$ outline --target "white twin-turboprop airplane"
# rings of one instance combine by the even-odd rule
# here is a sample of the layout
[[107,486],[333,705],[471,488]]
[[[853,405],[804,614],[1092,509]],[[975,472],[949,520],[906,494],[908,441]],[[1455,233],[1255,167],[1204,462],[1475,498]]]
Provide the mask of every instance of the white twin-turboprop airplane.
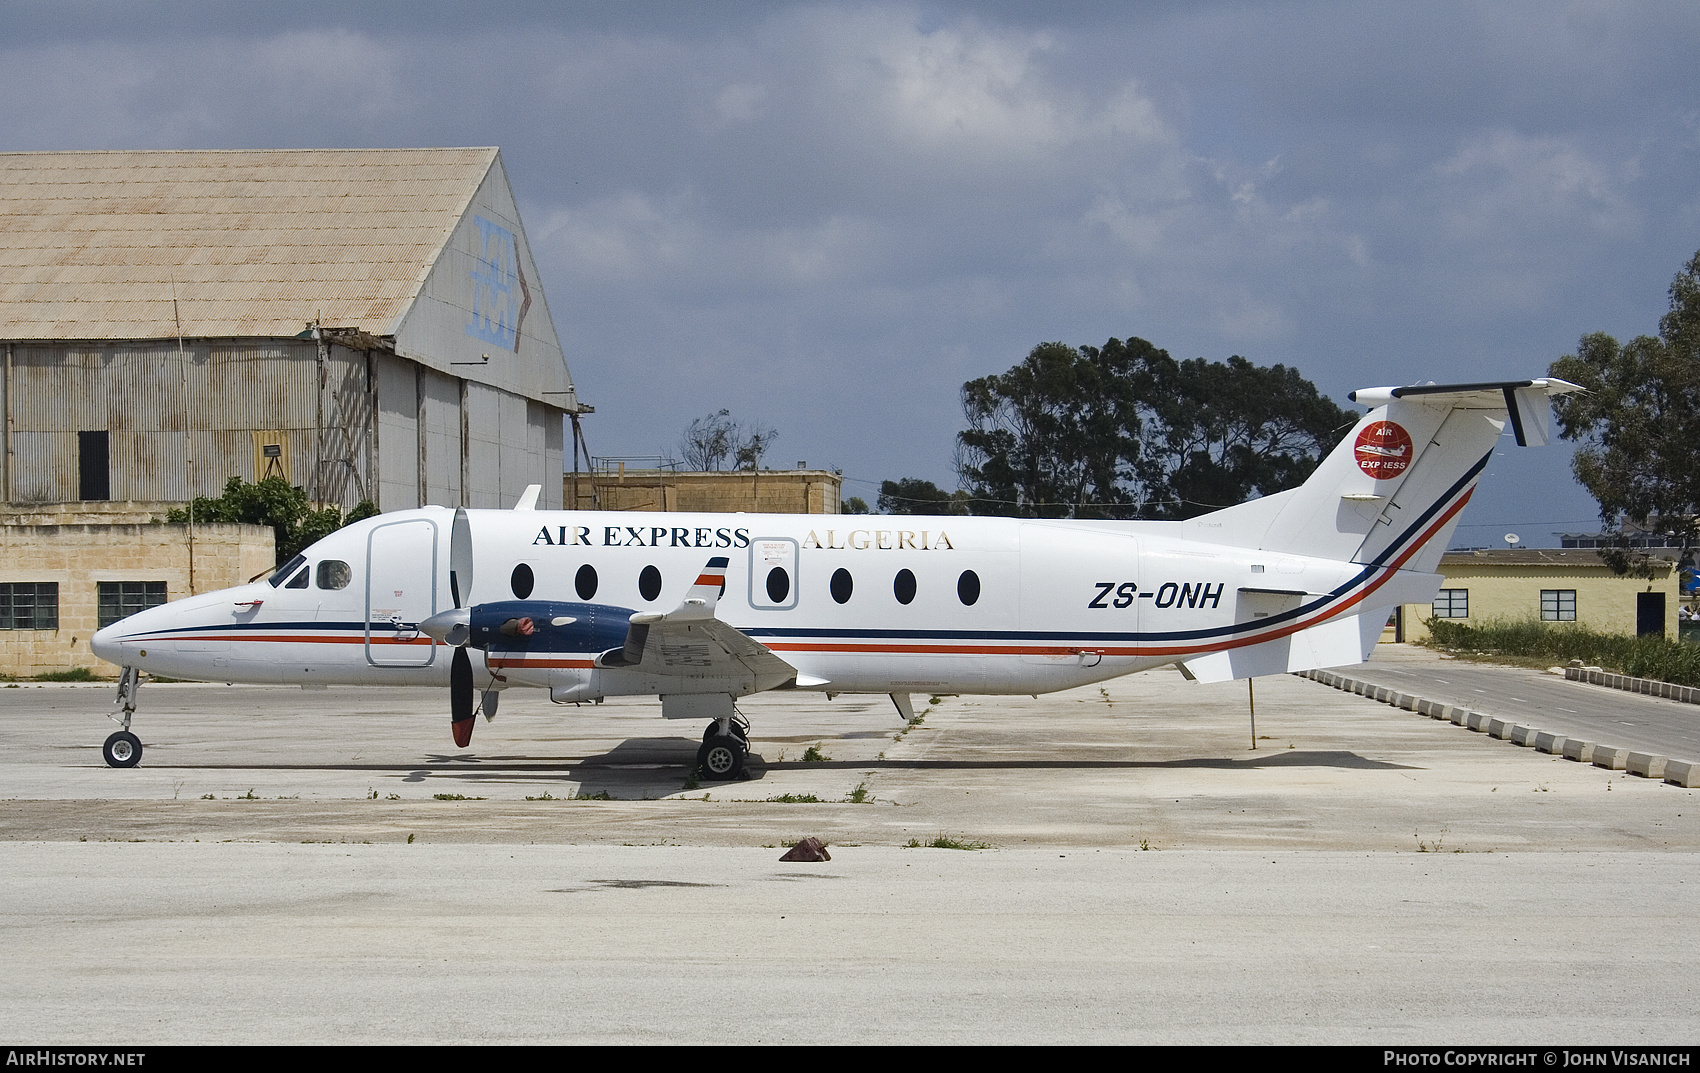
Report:
[[708,780],[740,776],[749,745],[737,698],[773,689],[886,694],[910,718],[909,694],[1042,694],[1172,663],[1195,680],[1220,681],[1364,661],[1396,604],[1431,600],[1442,580],[1434,570],[1508,419],[1519,445],[1546,443],[1551,396],[1577,388],[1557,379],[1512,382],[1374,388],[1350,396],[1372,408],[1300,487],[1181,522],[1113,522],[960,517],[564,512],[535,511],[535,485],[512,511],[424,508],[384,514],[337,530],[260,581],[151,608],[98,631],[90,642],[96,655],[124,668],[119,693],[123,726],[104,745],[108,764],[133,767],[143,748],[130,729],[140,671],[189,680],[304,685],[447,685],[455,744],[468,747],[478,707],[490,719],[505,688],[545,687],[555,703],[575,704],[617,695],[659,695],[663,717],[707,721],[697,764]]

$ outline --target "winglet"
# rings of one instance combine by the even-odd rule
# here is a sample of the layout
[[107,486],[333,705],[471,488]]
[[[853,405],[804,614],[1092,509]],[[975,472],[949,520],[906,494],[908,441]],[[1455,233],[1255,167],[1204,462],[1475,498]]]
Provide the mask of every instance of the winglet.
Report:
[[542,489],[541,484],[532,484],[527,486],[512,509],[518,512],[534,512]]
[[676,609],[668,613],[638,612],[630,616],[626,642],[622,649],[611,649],[596,658],[598,667],[634,667],[641,663],[652,627],[665,624],[696,623],[714,619],[716,604],[723,590],[729,559],[723,556],[711,557]]
[[710,558],[676,610],[667,618],[705,618],[714,616],[716,605],[725,587],[725,576],[730,560],[723,555]]

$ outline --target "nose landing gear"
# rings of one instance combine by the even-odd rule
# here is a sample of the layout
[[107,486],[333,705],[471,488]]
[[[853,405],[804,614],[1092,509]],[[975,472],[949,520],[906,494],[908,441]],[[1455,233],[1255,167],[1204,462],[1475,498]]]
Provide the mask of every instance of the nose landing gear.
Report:
[[120,679],[116,704],[123,710],[121,722],[123,729],[110,735],[105,742],[102,750],[105,761],[110,767],[119,768],[135,767],[139,762],[143,749],[140,739],[129,730],[136,705],[136,699],[140,683],[139,673],[134,666],[124,666]]

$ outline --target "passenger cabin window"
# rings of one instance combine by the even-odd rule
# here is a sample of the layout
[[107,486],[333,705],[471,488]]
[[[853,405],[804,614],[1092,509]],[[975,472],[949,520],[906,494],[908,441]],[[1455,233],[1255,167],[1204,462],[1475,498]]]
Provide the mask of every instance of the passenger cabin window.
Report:
[[901,569],[894,579],[894,594],[899,603],[907,605],[916,597],[917,585],[914,574],[909,569]]
[[324,560],[318,564],[316,581],[318,589],[329,590],[342,590],[350,584],[352,577],[351,567],[346,562],[335,560]]
[[854,585],[852,576],[847,569],[840,568],[835,571],[830,580],[830,591],[833,599],[840,604],[847,603],[853,592]]
[[972,606],[977,602],[981,589],[980,580],[975,572],[971,570],[967,570],[960,575],[957,588],[960,601],[966,606]]
[[534,571],[528,564],[520,563],[513,569],[510,579],[510,588],[515,598],[521,600],[527,599],[534,589],[535,581]]
[[790,581],[788,573],[783,567],[775,567],[769,571],[766,580],[766,591],[771,602],[775,604],[783,604],[790,592]]
[[658,598],[662,587],[662,578],[658,569],[652,565],[645,567],[639,575],[639,588],[640,596],[647,602],[652,602]]
[[597,594],[599,580],[597,572],[591,564],[584,564],[577,572],[575,579],[575,588],[580,600],[589,601]]

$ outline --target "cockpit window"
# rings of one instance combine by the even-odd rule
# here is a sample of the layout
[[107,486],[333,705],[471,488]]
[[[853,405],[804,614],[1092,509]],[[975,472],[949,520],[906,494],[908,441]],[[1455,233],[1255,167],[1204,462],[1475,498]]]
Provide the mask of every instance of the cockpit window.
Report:
[[297,555],[275,571],[268,580],[272,587],[276,588],[282,586],[285,581],[290,579],[296,570],[306,562],[304,555]]
[[309,577],[311,572],[309,568],[303,566],[283,587],[293,589],[304,589],[308,587]]
[[337,560],[325,560],[318,563],[316,578],[317,587],[326,590],[339,590],[345,588],[350,584],[352,573],[348,563]]

